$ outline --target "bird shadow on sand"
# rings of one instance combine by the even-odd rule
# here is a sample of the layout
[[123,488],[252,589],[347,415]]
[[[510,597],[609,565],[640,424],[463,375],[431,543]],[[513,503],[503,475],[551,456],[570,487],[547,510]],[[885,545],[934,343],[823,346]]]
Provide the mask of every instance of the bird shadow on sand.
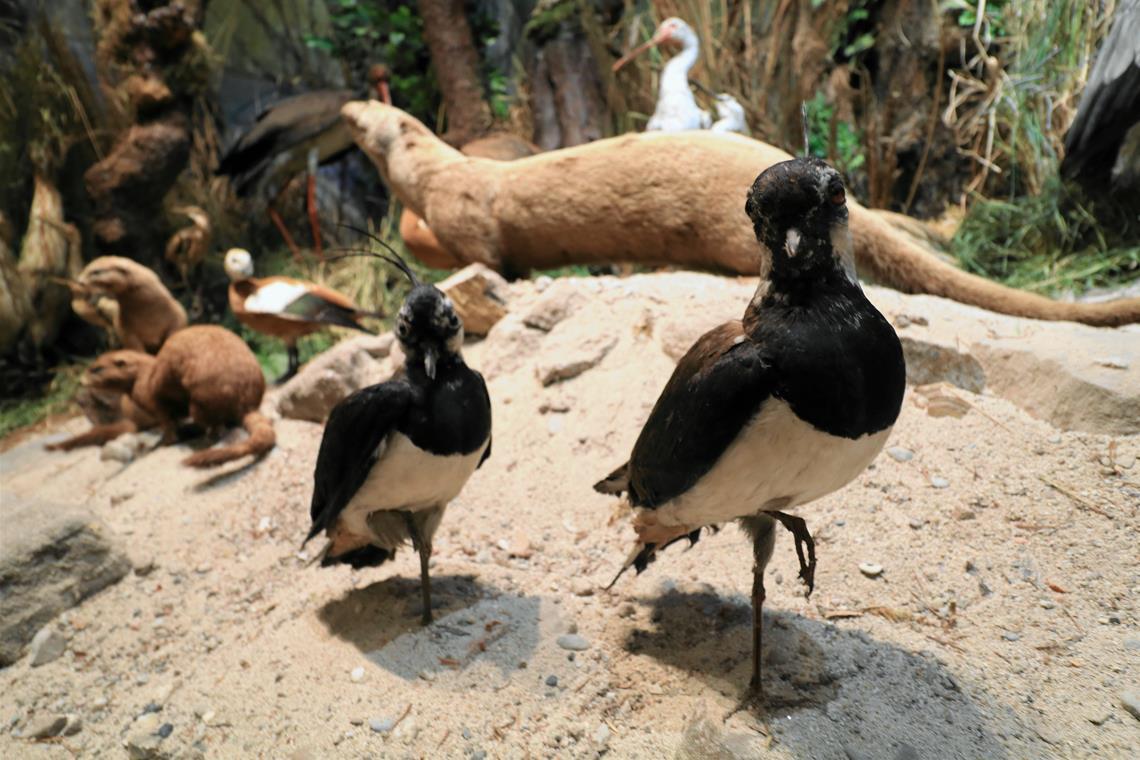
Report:
[[426,627],[421,624],[420,584],[418,578],[393,576],[359,589],[350,591],[340,598],[326,603],[317,616],[333,635],[354,645],[372,662],[407,680],[465,669],[477,662],[490,663],[503,672],[513,671],[537,647],[540,600],[535,597],[504,594],[469,575],[441,575],[432,577],[432,608],[435,621]]
[[[990,731],[991,720],[962,689],[944,665],[934,659],[873,638],[861,631],[853,631],[791,613],[764,609],[763,697],[751,711],[759,718],[769,720],[779,741],[797,756],[817,757],[821,746],[831,746],[843,757],[896,757],[916,749],[919,757],[1007,757],[1007,752]],[[742,698],[751,673],[751,600],[739,595],[727,598],[706,592],[687,593],[673,590],[656,597],[641,599],[652,607],[652,624],[629,631],[624,648],[684,670],[734,701]]]
[[[192,486],[194,493],[201,493],[229,485],[239,480],[251,472],[265,457],[264,456],[248,459],[239,466],[234,467],[228,463],[222,468]],[[202,446],[194,450],[208,449],[208,446]]]

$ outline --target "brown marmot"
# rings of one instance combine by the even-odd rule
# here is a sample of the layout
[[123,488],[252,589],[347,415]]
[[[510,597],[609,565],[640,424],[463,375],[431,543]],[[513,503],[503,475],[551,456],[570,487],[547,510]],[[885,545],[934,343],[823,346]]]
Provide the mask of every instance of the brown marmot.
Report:
[[187,417],[210,433],[240,424],[250,433],[247,439],[235,445],[199,451],[183,460],[184,464],[197,467],[215,466],[247,455],[261,456],[275,445],[275,434],[269,420],[258,411],[266,385],[261,369],[252,352],[238,336],[218,326],[201,325],[186,328],[173,334],[154,357],[135,351],[114,351],[100,357],[92,368],[99,366],[100,383],[103,388],[129,393],[130,401],[152,417],[163,431],[162,444],[175,443],[178,422]]
[[133,401],[128,391],[140,374],[150,369],[156,357],[137,351],[118,350],[102,354],[86,368],[82,381],[82,388],[75,399],[92,424],[90,429],[65,440],[45,446],[47,450],[68,451],[82,446],[101,445],[123,434],[148,429],[156,424],[156,419]]
[[114,326],[124,349],[156,353],[171,334],[187,326],[187,317],[184,309],[163,284],[154,271],[130,259],[114,256],[104,256],[92,260],[79,276],[80,284],[114,298],[119,303],[119,313]]

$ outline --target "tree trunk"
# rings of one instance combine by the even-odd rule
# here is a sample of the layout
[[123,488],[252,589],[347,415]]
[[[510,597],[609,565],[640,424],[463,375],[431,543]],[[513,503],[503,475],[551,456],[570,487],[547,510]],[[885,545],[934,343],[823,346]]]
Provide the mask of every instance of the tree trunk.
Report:
[[534,142],[545,150],[574,146],[604,137],[606,114],[606,105],[594,58],[587,40],[582,33],[568,22],[563,22],[557,34],[543,44],[535,53],[530,71],[535,128]]
[[481,85],[480,60],[464,10],[462,0],[419,0],[419,8],[423,23],[424,37],[429,49],[446,111],[447,129],[443,136],[444,140],[454,146],[460,146],[487,133],[492,125],[491,113]]
[[[100,36],[97,51],[102,83],[124,95],[131,108],[134,123],[118,139],[109,154],[86,172],[85,181],[95,209],[94,236],[98,255],[119,254],[152,265],[160,255],[167,230],[159,228],[163,199],[189,160],[191,141],[191,110],[194,96],[206,86],[208,76],[207,61],[200,38],[194,38],[204,19],[206,0],[154,0],[146,4],[125,0],[96,0],[96,24]],[[150,8],[139,13],[139,6]]]

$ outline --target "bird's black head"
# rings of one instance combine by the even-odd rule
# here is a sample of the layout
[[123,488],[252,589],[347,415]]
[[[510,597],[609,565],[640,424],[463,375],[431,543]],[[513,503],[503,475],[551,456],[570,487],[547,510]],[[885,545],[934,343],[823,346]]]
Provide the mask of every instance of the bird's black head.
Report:
[[818,277],[840,269],[855,279],[844,185],[838,172],[821,160],[814,158],[797,158],[773,165],[759,175],[749,191],[745,209],[753,224],[757,239],[770,250],[772,257],[771,279]]
[[429,379],[434,379],[437,367],[458,359],[464,337],[463,326],[451,300],[443,293],[432,285],[421,284],[414,287],[405,300],[397,315],[396,335],[407,357],[407,367],[410,374],[424,373]]

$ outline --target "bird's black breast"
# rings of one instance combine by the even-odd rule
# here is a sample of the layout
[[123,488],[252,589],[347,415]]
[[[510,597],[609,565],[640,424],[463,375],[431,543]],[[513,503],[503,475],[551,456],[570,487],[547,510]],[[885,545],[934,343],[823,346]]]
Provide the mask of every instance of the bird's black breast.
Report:
[[766,348],[765,354],[772,364],[773,396],[787,402],[797,416],[819,430],[835,436],[853,439],[891,427],[898,417],[905,388],[905,362],[897,333],[855,284],[845,284],[813,295],[811,303],[766,309],[759,315],[752,338]]
[[411,406],[397,429],[404,434],[419,448],[441,456],[472,453],[486,442],[491,431],[491,408],[489,396],[482,375],[462,364],[449,367],[441,367],[435,381],[426,387],[420,388],[416,403]]

